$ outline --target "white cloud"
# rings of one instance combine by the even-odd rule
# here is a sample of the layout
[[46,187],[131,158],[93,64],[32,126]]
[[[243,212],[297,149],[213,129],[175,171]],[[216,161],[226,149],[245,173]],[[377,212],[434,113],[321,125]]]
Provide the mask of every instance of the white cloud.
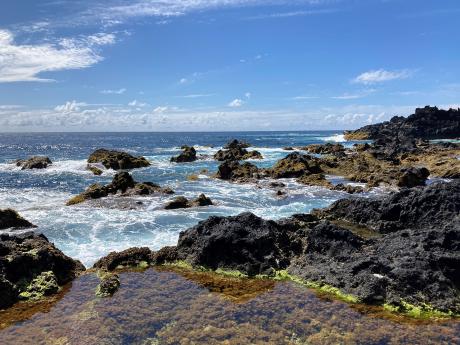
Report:
[[337,12],[337,10],[335,9],[319,9],[315,10],[303,10],[287,12],[283,12],[264,14],[255,16],[247,17],[246,20],[268,19],[285,18],[301,16],[306,16],[320,14],[325,14]]
[[80,111],[82,109],[80,108],[87,105],[87,104],[83,102],[77,102],[74,100],[72,101],[66,102],[65,104],[56,106],[54,109],[55,111],[60,113],[67,114]]
[[112,34],[99,34],[73,39],[63,39],[54,43],[47,43],[31,45],[22,45],[14,43],[14,36],[9,30],[0,30],[0,82],[39,81],[52,81],[49,79],[42,78],[38,75],[45,72],[51,72],[67,70],[87,68],[103,60],[103,57],[98,54],[97,47],[104,45],[115,43],[115,36]]
[[370,88],[358,92],[352,93],[345,93],[341,95],[337,96],[333,96],[330,98],[334,99],[343,100],[347,100],[358,99],[366,97],[378,90]]
[[228,106],[231,107],[236,108],[241,107],[244,103],[244,101],[240,99],[235,99],[229,103]]
[[100,93],[105,94],[115,94],[119,95],[124,94],[127,90],[126,88],[122,88],[120,89],[112,90],[108,89],[110,90],[104,90],[100,91]]
[[137,107],[141,108],[147,106],[147,103],[140,102],[136,100],[134,100],[128,103],[128,105],[132,107]]
[[216,94],[188,94],[190,95],[179,96],[177,97],[186,98],[192,98],[190,99],[197,98],[201,98],[214,96]]
[[317,99],[320,97],[316,96],[297,96],[289,98],[289,100],[299,101],[300,100],[306,100]]
[[250,92],[246,92],[245,95],[246,98],[249,99],[251,98],[252,94]]
[[389,71],[382,69],[377,70],[372,70],[361,74],[351,81],[355,83],[365,84],[366,85],[379,83],[393,80],[404,79],[408,78],[414,73],[407,69],[396,71]]
[[179,80],[179,84],[185,84],[189,82],[190,81],[186,78],[182,78]]
[[160,106],[156,107],[153,111],[153,113],[159,114],[167,112],[169,109],[169,107],[165,106]]

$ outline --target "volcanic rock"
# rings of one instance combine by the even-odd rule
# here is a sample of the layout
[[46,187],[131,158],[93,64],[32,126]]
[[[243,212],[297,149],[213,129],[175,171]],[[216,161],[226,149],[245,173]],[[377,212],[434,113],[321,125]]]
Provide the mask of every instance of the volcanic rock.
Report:
[[32,228],[36,227],[36,226],[20,216],[17,212],[11,209],[7,209],[3,210],[0,209],[0,229],[15,228],[13,229]]
[[196,160],[197,158],[196,151],[194,147],[190,147],[185,145],[180,148],[184,151],[179,155],[171,158],[171,162],[181,163],[186,162],[192,162]]
[[148,160],[143,157],[139,156],[140,157],[133,156],[125,152],[116,151],[114,150],[98,149],[92,153],[89,157],[87,161],[89,163],[102,163],[106,169],[110,169],[117,170],[132,169],[146,167],[150,166]]
[[44,169],[48,167],[48,165],[52,164],[52,162],[48,157],[40,156],[34,156],[27,159],[15,161],[16,166],[21,167],[22,170],[31,169]]

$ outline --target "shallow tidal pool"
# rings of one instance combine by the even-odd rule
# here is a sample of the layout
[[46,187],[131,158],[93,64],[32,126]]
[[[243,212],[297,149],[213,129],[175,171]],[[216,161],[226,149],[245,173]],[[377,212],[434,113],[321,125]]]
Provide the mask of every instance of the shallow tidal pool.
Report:
[[379,309],[354,306],[330,298],[290,281],[277,281],[258,279],[242,279],[223,276],[208,272],[194,272],[183,269],[162,267],[141,271],[120,272],[121,288],[110,298],[96,298],[95,293],[99,280],[96,274],[88,273],[78,278],[52,301],[35,305],[32,309],[28,305],[20,304],[8,311],[0,312],[0,344],[50,344],[54,345],[81,344],[139,344],[146,345],[169,344],[460,344],[460,320],[428,321],[408,319],[401,316],[388,314]]

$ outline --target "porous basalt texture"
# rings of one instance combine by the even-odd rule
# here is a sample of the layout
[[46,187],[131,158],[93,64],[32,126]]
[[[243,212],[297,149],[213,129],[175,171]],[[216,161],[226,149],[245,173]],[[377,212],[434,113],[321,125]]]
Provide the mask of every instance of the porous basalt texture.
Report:
[[44,169],[48,167],[48,166],[52,164],[52,162],[48,157],[42,156],[34,156],[27,159],[19,160],[15,161],[16,166],[21,167],[22,170],[33,169]]
[[36,299],[56,292],[56,285],[61,286],[71,281],[85,269],[81,263],[66,256],[51,243],[47,239],[44,235],[37,235],[33,233],[27,233],[14,236],[5,234],[0,235],[0,309],[8,307],[15,303],[19,298],[26,299]]
[[98,149],[92,153],[89,157],[87,161],[89,163],[102,163],[105,168],[115,170],[132,169],[146,167],[150,166],[150,162],[143,157],[139,156],[140,157],[133,156],[125,152],[103,149]]
[[15,229],[32,228],[36,227],[36,226],[20,216],[17,212],[11,209],[7,209],[3,210],[0,209],[0,229],[6,229],[11,228]]

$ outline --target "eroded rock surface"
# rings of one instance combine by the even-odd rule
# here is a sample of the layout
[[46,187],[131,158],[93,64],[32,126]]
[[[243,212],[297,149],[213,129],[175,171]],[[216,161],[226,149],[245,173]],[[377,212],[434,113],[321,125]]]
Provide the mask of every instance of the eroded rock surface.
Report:
[[138,157],[129,154],[125,152],[103,149],[98,149],[92,153],[89,157],[87,161],[89,163],[101,163],[107,169],[119,170],[141,168],[150,166],[150,162],[145,158],[140,156]]
[[58,288],[71,281],[85,269],[81,263],[66,256],[51,243],[47,239],[44,235],[37,235],[31,232],[14,236],[3,234],[0,235],[0,309],[5,308],[10,306],[20,299],[37,299],[57,292]]

